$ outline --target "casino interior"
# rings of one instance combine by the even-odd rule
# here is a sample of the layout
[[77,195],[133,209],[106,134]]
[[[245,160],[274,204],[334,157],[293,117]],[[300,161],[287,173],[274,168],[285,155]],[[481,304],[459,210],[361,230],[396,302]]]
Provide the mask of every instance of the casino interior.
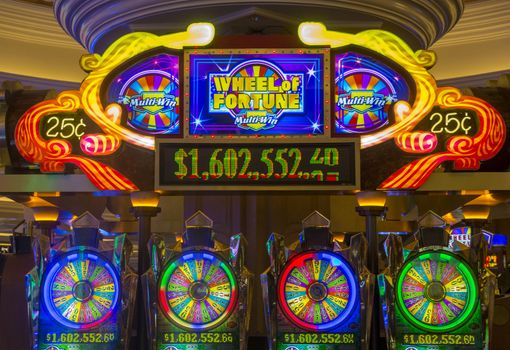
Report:
[[223,0],[0,0],[0,350],[263,350],[504,350],[510,342],[510,263],[507,259],[510,221],[510,1],[506,0],[324,0],[238,1]]

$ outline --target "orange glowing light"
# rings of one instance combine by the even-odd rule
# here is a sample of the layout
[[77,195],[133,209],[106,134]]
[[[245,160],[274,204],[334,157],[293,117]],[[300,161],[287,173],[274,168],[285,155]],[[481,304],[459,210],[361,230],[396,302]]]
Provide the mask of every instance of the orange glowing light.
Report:
[[464,219],[469,220],[487,220],[489,216],[490,212],[490,207],[481,205],[467,205],[462,208]]
[[34,207],[32,208],[33,214],[35,221],[39,222],[46,221],[56,222],[58,219],[59,214],[59,210],[57,207],[51,206],[43,206],[41,207]]
[[133,207],[149,207],[153,208],[158,207],[160,195],[158,192],[146,191],[135,191],[130,194],[130,196],[131,202]]
[[381,191],[362,191],[355,194],[358,206],[363,207],[384,207],[386,202],[386,194]]
[[109,47],[103,55],[91,54],[83,56],[80,63],[83,69],[89,73],[78,90],[63,91],[54,99],[44,101],[33,106],[25,112],[16,125],[15,134],[16,145],[22,156],[28,161],[39,165],[42,172],[63,172],[66,163],[74,164],[82,170],[96,187],[101,190],[135,190],[139,189],[129,179],[116,170],[98,161],[74,154],[72,144],[64,139],[45,140],[40,133],[40,124],[43,117],[51,113],[75,112],[81,109],[101,128],[103,134],[83,135],[80,141],[81,151],[89,156],[105,156],[115,153],[123,141],[150,150],[154,150],[155,137],[140,134],[121,125],[122,108],[116,102],[103,107],[100,91],[106,77],[121,64],[141,53],[159,47],[181,49],[186,46],[199,46],[209,44],[214,36],[214,26],[209,23],[197,23],[189,25],[186,31],[159,36],[149,33],[130,33],[120,38]]

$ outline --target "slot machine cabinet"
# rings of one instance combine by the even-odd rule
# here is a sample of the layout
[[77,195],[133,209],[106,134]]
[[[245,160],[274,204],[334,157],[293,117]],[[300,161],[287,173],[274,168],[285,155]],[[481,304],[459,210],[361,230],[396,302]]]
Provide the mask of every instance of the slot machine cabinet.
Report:
[[285,246],[283,236],[273,233],[266,242],[271,265],[261,276],[265,316],[268,338],[268,346],[270,350],[306,350],[367,349],[374,279],[366,267],[367,242],[362,234],[351,237],[349,247],[333,239],[329,229],[330,221],[318,212],[314,212],[303,220],[303,230],[299,236],[299,240],[289,247]]
[[[433,212],[425,215],[434,217],[420,222],[418,231],[403,245],[401,237],[390,235],[385,242],[386,270],[377,277],[382,303],[382,309],[386,332],[388,349],[405,350],[462,350],[479,350],[488,348],[496,284],[496,278],[484,265],[488,242],[481,233],[471,236],[471,248],[455,240],[448,249],[449,237],[443,220]],[[434,244],[426,246],[425,241]]]
[[245,260],[246,241],[240,233],[230,238],[230,247],[224,245],[214,239],[213,222],[206,215],[199,211],[186,221],[186,230],[172,248],[168,248],[162,237],[153,234],[149,242],[149,250],[151,254],[151,268],[142,277],[145,301],[148,309],[148,333],[151,349],[164,350],[186,350],[190,349],[207,350],[232,350],[247,349],[247,331],[249,322],[252,274],[245,267]]
[[36,236],[34,248],[36,266],[26,275],[26,290],[33,337],[33,348],[39,350],[99,350],[128,349],[128,332],[131,319],[137,280],[137,275],[127,267],[126,262],[131,251],[131,247],[124,234],[107,241],[99,234],[99,221],[89,213],[85,213],[73,222],[73,234],[55,241],[53,246],[47,236]]
[[[507,258],[506,254],[508,243],[508,237],[503,234],[494,234],[493,237],[491,246],[489,246],[489,253],[486,258],[486,267],[493,271],[496,275],[501,276],[505,271],[507,264]],[[505,291],[501,291],[501,293],[505,293]]]

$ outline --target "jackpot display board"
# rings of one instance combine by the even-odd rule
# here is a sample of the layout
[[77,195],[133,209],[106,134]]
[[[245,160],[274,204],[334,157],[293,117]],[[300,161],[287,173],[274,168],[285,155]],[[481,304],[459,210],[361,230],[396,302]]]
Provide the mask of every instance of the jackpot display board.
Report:
[[189,135],[320,135],[325,133],[325,116],[329,115],[329,107],[325,101],[329,99],[329,73],[329,62],[328,51],[323,49],[301,49],[243,49],[191,50],[184,52],[185,66],[189,67],[185,88],[188,95]]
[[119,348],[121,327],[118,321],[121,289],[120,279],[117,271],[107,259],[93,249],[80,247],[70,250],[55,257],[48,267],[42,279],[40,299],[41,310],[39,316],[38,342],[37,349],[42,350],[52,349],[69,350],[110,350]]
[[157,143],[156,170],[156,189],[210,189],[214,186],[223,186],[227,189],[252,189],[256,187],[267,189],[284,189],[288,187],[294,189],[354,189],[358,188],[359,173],[357,152],[358,146],[356,140],[332,142],[310,142],[297,144],[282,140],[240,143],[236,142],[222,143],[209,143],[205,141],[176,142],[169,140],[163,140]]
[[278,280],[277,287],[277,295],[278,301],[277,350],[294,349],[304,350],[319,349],[327,350],[340,349],[360,349],[361,343],[359,286],[354,271],[348,262],[338,253],[324,250],[300,252],[290,259],[285,266]]
[[159,293],[158,302],[160,315],[157,327],[156,341],[158,350],[185,350],[191,347],[204,350],[210,349],[229,350],[235,350],[239,349],[238,295],[238,285],[234,272],[228,263],[216,253],[205,251],[185,251],[169,261],[162,273],[158,283]]
[[397,350],[413,348],[419,350],[434,348],[439,350],[456,349],[482,349],[483,345],[482,322],[477,278],[468,264],[458,256],[446,250],[425,250],[407,259],[397,277],[395,289]]

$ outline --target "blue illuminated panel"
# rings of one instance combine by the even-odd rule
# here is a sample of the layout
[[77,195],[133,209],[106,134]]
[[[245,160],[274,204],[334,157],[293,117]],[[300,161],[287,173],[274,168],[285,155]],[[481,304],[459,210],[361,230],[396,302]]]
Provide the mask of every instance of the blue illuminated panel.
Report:
[[324,66],[325,55],[323,50],[279,50],[195,50],[187,53],[186,57],[189,61],[189,134],[196,135],[216,134],[223,135],[300,135],[313,134],[318,135],[324,133]]

